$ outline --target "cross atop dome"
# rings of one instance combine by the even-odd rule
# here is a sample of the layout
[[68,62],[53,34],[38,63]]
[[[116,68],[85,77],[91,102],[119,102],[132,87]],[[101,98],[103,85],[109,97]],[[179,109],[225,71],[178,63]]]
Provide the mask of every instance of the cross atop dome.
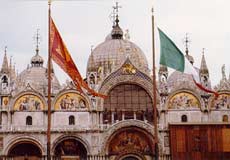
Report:
[[37,32],[34,38],[34,39],[36,43],[36,48],[35,52],[36,50],[36,55],[32,57],[31,62],[32,67],[42,67],[44,60],[43,59],[39,54],[39,46],[41,38],[39,33],[39,29],[37,29]]
[[185,51],[187,56],[189,52],[189,49],[188,51],[189,43],[192,41],[189,40],[188,33],[186,33],[185,40],[184,41],[186,50]]
[[41,39],[41,37],[39,33],[39,29],[37,29],[37,32],[34,38],[36,45],[36,55],[38,55],[39,51],[39,46]]
[[185,51],[186,55],[185,56],[189,61],[192,65],[194,62],[194,58],[190,55],[189,54],[189,49],[188,51],[189,44],[191,41],[188,36],[188,33],[186,33],[185,40],[184,41],[186,50]]
[[119,19],[119,8],[121,8],[121,5],[120,7],[118,2],[117,1],[115,6],[113,6],[113,11],[112,15],[113,21],[113,26],[114,28],[117,24],[118,26],[119,21],[118,17]]
[[112,14],[113,22],[113,29],[111,33],[112,39],[123,39],[123,32],[119,25],[119,15],[118,17],[119,8],[120,8],[122,7],[118,5],[118,2],[116,2],[116,6],[113,6],[113,14],[112,12],[113,16]]

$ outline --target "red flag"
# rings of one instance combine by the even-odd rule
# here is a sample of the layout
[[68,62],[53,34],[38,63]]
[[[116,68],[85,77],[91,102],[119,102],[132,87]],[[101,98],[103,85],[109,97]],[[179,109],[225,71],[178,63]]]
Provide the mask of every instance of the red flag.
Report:
[[83,79],[80,74],[80,73],[77,68],[66,47],[55,25],[51,17],[50,16],[51,22],[50,27],[50,41],[51,57],[64,71],[68,74],[75,84],[77,88],[80,92],[83,92],[81,87],[85,88],[89,93],[95,96],[99,96],[100,97],[105,98],[106,96],[96,92],[88,86],[88,85]]

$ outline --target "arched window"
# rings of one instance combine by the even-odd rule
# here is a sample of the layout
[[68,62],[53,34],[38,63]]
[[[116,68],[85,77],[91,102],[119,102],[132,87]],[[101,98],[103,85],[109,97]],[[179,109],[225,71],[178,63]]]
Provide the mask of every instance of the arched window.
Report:
[[181,118],[181,122],[187,122],[188,120],[187,119],[187,115],[182,115]]
[[32,117],[31,116],[27,116],[26,119],[26,125],[32,125]]
[[[104,123],[110,123],[117,120],[125,120],[137,118],[135,119],[139,120],[147,120],[147,122],[152,123],[154,122],[153,118],[152,99],[148,92],[142,87],[138,85],[134,84],[124,83],[125,84],[120,84],[116,86],[109,91],[108,96],[104,101],[103,124]],[[111,113],[115,113],[116,111],[116,113],[113,118],[112,116],[111,118]],[[112,121],[110,119],[114,118]]]
[[72,114],[70,117],[69,115],[69,125],[75,125],[75,118]]
[[224,122],[228,122],[228,115],[223,115],[223,117],[222,121]]

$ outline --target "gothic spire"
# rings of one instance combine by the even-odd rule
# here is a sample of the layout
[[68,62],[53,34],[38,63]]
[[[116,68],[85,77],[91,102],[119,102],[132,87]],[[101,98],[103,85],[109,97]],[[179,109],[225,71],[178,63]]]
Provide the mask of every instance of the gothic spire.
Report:
[[88,65],[89,66],[91,66],[87,69],[91,72],[96,72],[97,70],[97,68],[95,68],[96,66],[94,58],[94,55],[92,54],[93,50],[93,47],[95,46],[91,45],[91,54],[89,58]]
[[5,46],[5,52],[3,60],[2,68],[1,69],[1,73],[9,73],[9,69],[7,55],[7,46]]
[[206,62],[204,52],[205,49],[203,47],[202,56],[202,57],[200,69],[200,74],[208,74],[209,73]]

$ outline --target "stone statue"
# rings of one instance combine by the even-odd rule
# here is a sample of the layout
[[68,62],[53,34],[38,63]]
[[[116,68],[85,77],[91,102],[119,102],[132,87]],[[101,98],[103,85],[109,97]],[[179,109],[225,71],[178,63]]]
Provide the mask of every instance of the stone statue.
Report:
[[130,40],[130,36],[129,31],[127,28],[125,35],[124,34],[125,40]]
[[225,80],[226,80],[225,68],[225,64],[224,63],[221,69],[222,71],[222,79]]

